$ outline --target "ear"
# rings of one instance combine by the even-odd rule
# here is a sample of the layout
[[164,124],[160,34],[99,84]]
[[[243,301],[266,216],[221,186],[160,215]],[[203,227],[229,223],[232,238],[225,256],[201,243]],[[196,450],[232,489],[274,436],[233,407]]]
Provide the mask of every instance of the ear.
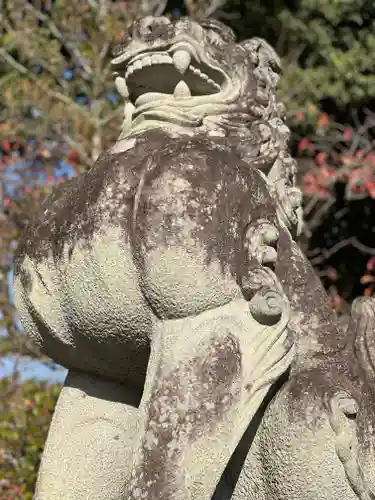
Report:
[[340,391],[334,395],[331,401],[336,407],[336,408],[346,416],[352,418],[357,416],[358,410],[358,405],[354,397],[345,391]]
[[200,21],[200,24],[204,29],[213,31],[217,33],[226,43],[236,43],[236,36],[234,31],[230,27],[219,21],[215,19],[211,18],[207,18]]

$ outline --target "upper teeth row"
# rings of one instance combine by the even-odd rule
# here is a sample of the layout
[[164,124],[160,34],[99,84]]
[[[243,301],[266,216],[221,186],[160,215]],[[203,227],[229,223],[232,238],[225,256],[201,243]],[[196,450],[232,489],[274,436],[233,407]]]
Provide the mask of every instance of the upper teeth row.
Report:
[[219,85],[197,68],[190,64],[191,60],[191,56],[188,51],[180,49],[175,51],[172,58],[169,54],[146,54],[129,65],[126,71],[124,80],[121,84],[125,87],[126,83],[126,79],[136,71],[148,66],[155,64],[173,64],[178,71],[182,74],[189,68],[190,71],[209,83],[218,90],[221,89]]

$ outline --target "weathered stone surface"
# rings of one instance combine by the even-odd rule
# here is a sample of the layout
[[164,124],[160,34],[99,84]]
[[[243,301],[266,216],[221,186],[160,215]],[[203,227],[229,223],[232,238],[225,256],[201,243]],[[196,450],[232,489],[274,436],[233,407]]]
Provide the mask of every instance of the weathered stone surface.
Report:
[[167,134],[151,130],[138,137],[131,150],[112,155],[103,154],[89,172],[58,188],[44,206],[44,212],[25,233],[16,262],[16,295],[22,297],[18,305],[29,334],[33,335],[38,344],[64,366],[89,372],[138,385],[143,384],[153,328],[157,321],[192,316],[223,305],[242,294],[240,285],[247,277],[251,266],[245,235],[260,216],[271,224],[277,223],[277,215],[265,182],[258,173],[235,155],[231,147],[205,138],[175,138],[172,142]]
[[[304,498],[309,500],[374,499],[374,418],[375,412],[374,369],[369,352],[369,345],[373,344],[375,321],[375,299],[358,299],[353,305],[351,325],[345,335],[336,330],[337,348],[327,349],[323,356],[321,348],[316,349],[313,362],[305,363],[299,360],[298,367],[275,395],[262,416],[253,441],[251,435],[243,444],[247,454],[243,465],[236,464],[237,470],[241,469],[232,499],[280,500],[287,498],[294,500]],[[313,334],[312,341],[318,345],[320,335],[325,332],[329,338],[329,328],[324,329],[324,318],[321,318],[319,335]]]
[[[174,442],[177,450],[167,461],[161,450],[160,437],[156,439],[159,463],[169,481],[157,480],[148,496],[177,498],[185,492],[185,474],[191,474],[191,498],[210,497],[229,458],[267,389],[290,364],[292,351],[286,326],[289,320],[287,302],[276,303],[283,291],[275,285],[272,271],[260,272],[263,259],[267,257],[267,235],[278,222],[276,209],[265,179],[232,152],[231,147],[202,138],[182,138],[171,143],[167,134],[149,130],[136,139],[132,150],[102,157],[88,173],[56,191],[43,216],[26,232],[17,263],[16,289],[18,304],[25,328],[51,357],[68,368],[112,379],[135,388],[139,395],[145,378],[150,349],[156,350],[156,361],[161,356],[166,372],[166,381],[158,370],[149,376],[151,394],[147,394],[147,379],[143,397],[144,410],[138,412],[140,442],[148,437],[155,418],[150,411],[160,398],[159,385],[168,385],[174,399],[164,403],[170,414],[180,393],[190,392],[198,398],[183,403],[185,419],[193,434],[179,441],[171,434],[167,443]],[[223,361],[215,365],[209,356],[210,345],[220,345],[226,308],[235,308],[228,316],[229,332],[223,345],[235,345],[239,357],[231,383],[229,371],[219,375]],[[53,463],[56,459],[51,451],[45,454],[37,497],[65,482],[56,478]],[[62,397],[74,429],[78,424],[84,435],[91,436],[91,425],[80,425],[84,420],[65,387]],[[143,452],[138,454],[134,470],[148,470],[151,477],[160,469]],[[66,424],[59,409],[50,434],[52,441],[65,433]],[[212,371],[213,380],[206,391],[199,393],[199,381],[186,386],[194,372],[201,382]],[[212,474],[199,470],[206,454],[217,457],[211,464]],[[76,482],[64,489],[66,498],[75,498],[81,491]],[[135,475],[126,498],[136,497],[141,488]],[[171,470],[176,466],[184,481],[171,484]],[[224,394],[217,393],[217,376],[230,386]],[[101,483],[97,478],[97,470],[92,467],[92,483],[96,494]],[[234,355],[223,346],[223,359],[230,367]],[[198,412],[203,420],[202,430],[188,415]],[[79,447],[71,446],[66,455],[79,459]],[[264,288],[272,291],[274,304],[268,308],[268,295],[264,296]],[[206,426],[213,429],[211,440],[202,439]],[[214,403],[216,397],[226,400],[226,411],[219,412],[221,403]],[[104,432],[98,443],[108,435],[100,419],[95,425]],[[199,408],[214,405],[204,416]],[[192,365],[200,366],[202,373],[192,371]],[[267,362],[268,347],[273,355]],[[46,449],[57,450],[57,444]],[[79,196],[80,186],[86,190]],[[209,314],[203,325],[201,318]],[[259,308],[264,312],[259,320]],[[148,370],[155,369],[151,361]]]
[[293,239],[301,228],[301,195],[295,184],[295,164],[288,151],[289,131],[284,122],[284,109],[275,96],[280,70],[279,58],[265,41],[255,38],[237,44],[232,30],[214,20],[201,22],[147,17],[136,21],[118,46],[113,63],[117,88],[125,100],[125,121],[117,144],[99,158],[90,171],[57,188],[44,203],[39,218],[25,231],[15,262],[15,299],[26,331],[45,353],[70,370],[55,413],[40,470],[36,499],[171,500],[321,499],[374,498],[372,459],[373,303],[356,303],[351,327],[346,335],[340,330],[320,282]]
[[128,469],[123,466],[132,460],[132,445],[124,446],[125,443],[131,444],[132,438],[136,432],[139,400],[139,394],[128,386],[109,381],[104,378],[70,370],[58,401],[45,447],[35,494],[35,498],[42,499],[65,500],[75,498],[95,500],[121,499],[125,484],[128,479]]

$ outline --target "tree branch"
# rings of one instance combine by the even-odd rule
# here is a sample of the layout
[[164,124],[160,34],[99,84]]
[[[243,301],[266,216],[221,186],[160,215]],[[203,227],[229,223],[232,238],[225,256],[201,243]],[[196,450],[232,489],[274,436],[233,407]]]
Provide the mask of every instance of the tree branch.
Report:
[[60,124],[54,124],[54,122],[51,126],[53,131],[57,134],[74,150],[79,154],[81,160],[83,160],[84,164],[88,167],[92,166],[92,161],[90,156],[86,152],[84,148],[80,143],[75,140],[70,136],[62,131]]
[[327,260],[340,250],[348,246],[351,246],[357,249],[361,252],[370,255],[375,256],[375,249],[367,246],[359,242],[356,237],[352,237],[346,239],[339,242],[329,249],[315,249],[315,251],[321,250],[321,255],[309,260],[313,266],[315,266],[320,264]]
[[212,15],[219,9],[220,9],[225,6],[226,2],[226,0],[212,0],[211,2],[206,8],[200,15],[200,17],[206,18],[211,16]]
[[167,0],[141,0],[141,10],[143,15],[146,15],[161,16],[164,12],[167,5]]
[[100,125],[101,127],[105,125],[111,121],[113,119],[120,116],[120,113],[122,113],[124,106],[123,104],[119,106],[111,113],[110,113],[100,121]]
[[26,8],[34,14],[38,19],[46,24],[50,31],[55,37],[56,39],[60,41],[69,52],[72,57],[79,63],[87,74],[86,78],[91,77],[92,73],[92,69],[84,62],[84,59],[78,47],[74,46],[71,42],[67,41],[65,37],[49,17],[41,12],[37,9],[30,3],[26,3]]
[[77,111],[92,123],[92,115],[84,110],[84,108],[75,102],[67,96],[57,91],[52,90],[39,79],[31,73],[30,73],[28,69],[17,61],[4,49],[0,47],[0,56],[10,65],[20,73],[26,76],[35,83],[34,84],[45,92],[50,96],[77,110]]
[[335,197],[331,197],[324,201],[324,202],[316,211],[314,214],[306,223],[308,227],[311,232],[318,227],[320,223],[322,218],[329,210],[334,204],[335,202]]

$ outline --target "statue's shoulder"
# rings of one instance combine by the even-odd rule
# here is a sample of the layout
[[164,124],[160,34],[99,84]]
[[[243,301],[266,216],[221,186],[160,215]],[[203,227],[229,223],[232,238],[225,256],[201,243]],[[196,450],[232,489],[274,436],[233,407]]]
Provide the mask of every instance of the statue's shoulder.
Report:
[[228,141],[220,141],[198,136],[181,136],[171,137],[159,130],[150,130],[140,135],[119,140],[112,148],[100,156],[90,170],[54,188],[51,194],[44,200],[38,215],[24,233],[19,246],[18,255],[34,253],[36,258],[44,256],[51,251],[60,254],[65,242],[90,242],[94,234],[110,223],[125,226],[128,215],[133,211],[135,200],[139,201],[145,206],[163,207],[168,213],[177,202],[184,211],[198,204],[201,208],[219,206],[224,213],[230,208],[241,207],[241,211],[258,210],[260,206],[272,204],[266,183],[257,169],[253,169],[234,152]]
[[[138,184],[145,161],[151,154],[157,143],[152,144],[147,137],[128,141],[125,148],[122,142],[122,151],[114,152],[110,150],[101,154],[90,169],[61,184],[54,185],[50,194],[43,200],[36,216],[22,233],[16,254],[16,262],[23,259],[26,254],[37,260],[45,257],[51,252],[59,254],[65,242],[72,240],[89,240],[102,223],[104,214],[118,210],[118,206],[126,204],[127,200]],[[119,198],[119,192],[125,193],[125,197]]]

